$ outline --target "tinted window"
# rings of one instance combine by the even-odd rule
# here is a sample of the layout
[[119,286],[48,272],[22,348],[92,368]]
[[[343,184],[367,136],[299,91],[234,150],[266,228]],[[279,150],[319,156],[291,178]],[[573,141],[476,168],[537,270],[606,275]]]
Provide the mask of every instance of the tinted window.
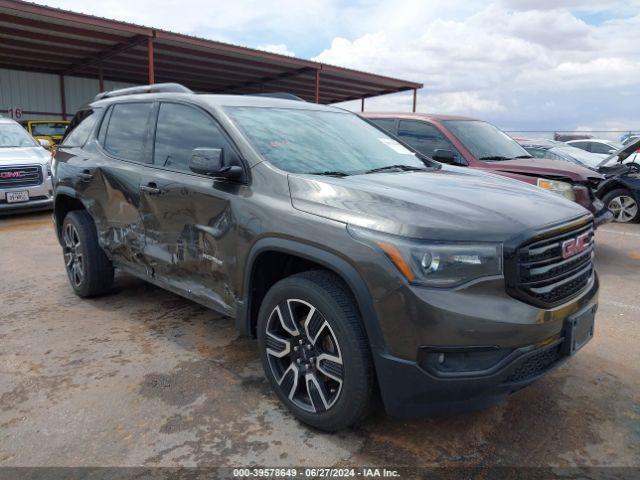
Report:
[[395,125],[396,121],[393,119],[369,119],[370,121],[378,126],[391,133],[395,135]]
[[572,145],[570,146],[581,149],[586,151],[590,151],[590,148],[591,142],[586,142],[582,141],[580,142],[572,142],[568,145]]
[[46,123],[31,123],[31,131],[32,135],[37,136],[41,136],[62,135],[64,134],[68,124],[65,122],[50,122]]
[[529,156],[525,150],[514,140],[496,127],[486,122],[471,120],[444,120],[445,127],[478,159],[485,161],[498,161]]
[[114,105],[106,129],[106,133],[104,141],[104,148],[110,153],[118,157],[140,162],[146,162],[148,158],[148,122],[153,106],[151,103],[125,103]]
[[97,120],[98,116],[93,110],[85,110],[77,113],[67,129],[65,138],[62,143],[62,146],[69,147],[79,147],[84,145],[88,138]]
[[411,151],[387,135],[356,115],[332,110],[243,107],[225,107],[229,115],[264,158],[282,170],[298,173],[317,173],[328,172],[361,173],[367,170],[400,164],[424,169],[425,164]]
[[458,156],[459,156],[455,148],[443,135],[437,128],[432,125],[425,122],[419,121],[401,120],[399,123],[398,136],[408,144],[420,152],[432,158],[435,149],[451,150]]
[[178,104],[163,103],[160,107],[157,123],[154,156],[154,164],[180,170],[189,171],[189,163],[192,151],[196,148],[223,148],[228,159],[231,154],[232,150],[215,121],[203,112],[192,107]]
[[593,142],[592,144],[591,142],[591,150],[589,150],[593,153],[600,154],[606,154],[613,153],[610,151],[615,150],[615,149],[608,145],[600,143]]

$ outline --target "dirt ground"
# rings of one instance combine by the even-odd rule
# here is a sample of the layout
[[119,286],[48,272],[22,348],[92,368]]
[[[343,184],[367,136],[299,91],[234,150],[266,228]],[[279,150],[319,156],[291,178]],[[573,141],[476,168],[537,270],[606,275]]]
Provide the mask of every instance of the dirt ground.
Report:
[[334,435],[319,433],[297,422],[280,406],[263,376],[255,341],[237,336],[232,321],[180,297],[125,275],[118,275],[113,294],[89,301],[76,298],[67,282],[61,254],[48,213],[0,218],[0,466],[269,466],[292,465],[335,466],[349,465],[468,466],[640,466],[640,225],[607,225],[598,231],[596,261],[602,283],[595,339],[568,363],[539,382],[511,397],[509,401],[483,411],[455,416],[402,421],[378,413],[359,427]]

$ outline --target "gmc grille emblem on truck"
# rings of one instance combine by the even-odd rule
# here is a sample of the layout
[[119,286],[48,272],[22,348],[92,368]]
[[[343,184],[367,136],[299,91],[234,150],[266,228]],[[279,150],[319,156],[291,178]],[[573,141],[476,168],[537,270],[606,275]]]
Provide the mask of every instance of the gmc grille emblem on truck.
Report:
[[575,238],[569,239],[562,242],[562,257],[565,259],[572,257],[582,252],[589,247],[590,243],[590,232],[587,232],[578,236]]
[[26,172],[22,171],[6,171],[4,172],[0,172],[0,178],[4,179],[15,178],[19,178],[25,175]]

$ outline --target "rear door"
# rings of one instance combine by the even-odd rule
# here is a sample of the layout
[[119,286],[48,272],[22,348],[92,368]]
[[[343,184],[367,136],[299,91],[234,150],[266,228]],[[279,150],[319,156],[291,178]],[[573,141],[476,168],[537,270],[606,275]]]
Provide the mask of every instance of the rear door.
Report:
[[158,109],[153,154],[153,167],[148,169],[141,185],[141,208],[144,221],[146,241],[144,256],[151,266],[156,279],[170,288],[185,293],[195,300],[230,315],[234,314],[236,301],[229,286],[230,276],[236,268],[237,248],[236,220],[233,212],[234,199],[248,194],[246,185],[196,174],[190,171],[189,164],[192,150],[196,148],[223,148],[226,165],[242,164],[234,147],[219,125],[210,114],[195,106],[181,103],[161,102]]
[[140,208],[140,186],[145,169],[151,161],[151,123],[155,107],[154,102],[138,102],[114,103],[106,112],[98,129],[96,138],[84,147],[85,155],[89,160],[81,175],[89,189],[87,205],[96,221],[101,244],[109,253],[116,263],[125,264],[143,274],[148,273],[148,269],[141,257],[144,247],[144,228]]

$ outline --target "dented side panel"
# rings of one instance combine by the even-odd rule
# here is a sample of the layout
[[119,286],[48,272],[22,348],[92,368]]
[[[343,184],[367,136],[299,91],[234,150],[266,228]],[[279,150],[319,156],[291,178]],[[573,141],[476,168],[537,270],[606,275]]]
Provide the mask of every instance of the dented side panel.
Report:
[[182,291],[195,300],[210,306],[229,315],[234,315],[238,299],[234,289],[230,283],[232,272],[237,269],[237,234],[238,224],[234,209],[235,199],[248,193],[246,186],[215,181],[211,178],[148,167],[143,183],[156,185],[158,192],[141,192],[141,208],[146,238],[143,253],[155,279]]

